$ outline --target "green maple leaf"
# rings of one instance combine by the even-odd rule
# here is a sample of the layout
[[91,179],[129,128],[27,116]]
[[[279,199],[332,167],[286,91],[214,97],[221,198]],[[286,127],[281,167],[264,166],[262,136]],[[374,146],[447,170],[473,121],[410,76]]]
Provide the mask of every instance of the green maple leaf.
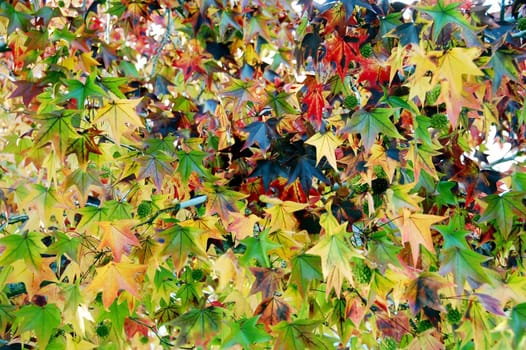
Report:
[[89,193],[90,188],[93,186],[98,186],[102,187],[102,184],[100,180],[99,174],[96,173],[94,169],[89,168],[84,170],[82,168],[78,168],[67,176],[65,180],[65,187],[68,188],[73,186],[77,187],[83,198],[86,198]]
[[245,349],[249,349],[253,347],[254,344],[267,342],[273,338],[267,333],[266,333],[262,326],[257,324],[259,316],[248,318],[243,318],[232,323],[230,323],[231,331],[230,335],[225,340],[223,347],[229,348],[239,344]]
[[492,89],[493,93],[495,94],[501,84],[503,76],[506,76],[510,79],[514,81],[518,81],[519,73],[516,64],[515,58],[517,57],[517,53],[512,50],[500,48],[495,50],[488,63],[488,67],[493,69],[493,80]]
[[370,258],[378,264],[380,271],[385,272],[388,264],[392,264],[396,266],[401,266],[398,255],[402,249],[399,246],[395,245],[391,239],[389,239],[384,231],[379,231],[372,234],[368,246],[368,250]]
[[176,170],[181,176],[183,181],[187,182],[190,176],[193,172],[202,177],[207,177],[207,172],[203,165],[203,160],[209,155],[203,151],[193,150],[189,152],[181,151],[177,151],[176,153],[178,160],[178,165]]
[[181,334],[177,337],[179,346],[181,342],[187,339],[199,340],[199,344],[207,344],[214,334],[220,330],[224,313],[221,308],[212,306],[202,308],[196,308],[191,310],[180,316],[170,323],[181,328]]
[[307,289],[310,281],[314,280],[323,281],[323,275],[321,269],[321,260],[320,256],[308,254],[300,254],[292,258],[291,263],[291,269],[290,282],[295,283],[298,287],[300,293],[305,297],[307,293]]
[[461,5],[460,1],[445,5],[443,0],[438,0],[435,6],[427,6],[418,8],[423,12],[426,13],[433,18],[433,39],[436,40],[444,27],[452,22],[457,25],[462,29],[461,33],[464,37],[470,46],[474,46],[479,45],[479,41],[475,32],[477,28],[469,23],[467,19],[462,14],[457,8]]
[[256,237],[247,237],[240,242],[247,247],[244,255],[239,259],[241,262],[247,266],[251,265],[250,263],[251,259],[255,259],[261,266],[267,267],[271,267],[268,252],[273,249],[280,248],[282,244],[278,244],[270,240],[268,236],[268,230],[265,230]]
[[14,305],[6,304],[0,304],[0,332],[5,332],[7,326],[11,324],[15,319],[15,307]]
[[45,349],[52,335],[61,322],[61,313],[59,308],[53,304],[48,304],[44,306],[30,305],[25,305],[16,312],[16,316],[15,323],[19,332],[34,331],[37,338],[38,345],[41,349]]
[[510,321],[511,327],[514,333],[514,342],[515,346],[519,346],[518,345],[525,334],[526,326],[526,303],[522,303],[517,305],[512,309],[511,313],[511,317]]
[[45,235],[37,232],[31,232],[21,235],[13,234],[0,238],[0,245],[4,245],[5,249],[0,257],[0,266],[5,266],[17,260],[23,259],[26,263],[35,269],[39,269],[41,265],[42,261],[41,255],[46,249],[45,245],[41,242]]
[[463,249],[453,245],[452,247],[442,250],[440,255],[441,267],[439,271],[440,274],[444,275],[450,272],[454,274],[454,280],[456,284],[456,291],[458,295],[462,295],[464,288],[464,284],[467,279],[472,288],[476,288],[483,283],[493,284],[492,280],[489,276],[489,271],[480,265],[490,259],[490,258],[477,253],[469,249]]
[[106,214],[106,218],[110,220],[119,220],[130,219],[132,218],[133,206],[125,200],[111,200],[104,203],[103,207],[107,209]]
[[500,195],[493,194],[485,197],[483,199],[488,205],[479,221],[480,222],[489,221],[495,219],[499,230],[505,240],[507,240],[512,230],[514,218],[517,216],[521,218],[526,218],[526,208],[522,202],[526,194],[523,192],[511,191]]
[[73,237],[71,238],[66,234],[62,232],[55,232],[55,240],[52,245],[50,245],[48,249],[49,253],[54,254],[58,256],[65,254],[74,261],[78,262],[78,256],[79,248],[83,240],[79,237]]
[[98,322],[108,319],[111,321],[112,330],[119,338],[124,329],[124,324],[126,317],[130,316],[130,312],[128,307],[128,303],[124,301],[119,304],[118,299],[116,299],[107,310],[103,310],[97,319]]
[[171,255],[174,265],[175,271],[180,271],[184,266],[190,253],[192,253],[200,257],[206,257],[206,253],[199,243],[198,236],[201,230],[192,227],[182,226],[175,224],[175,225],[162,232],[161,236],[165,237],[166,242],[163,251],[163,253]]
[[289,97],[291,95],[284,92],[277,93],[277,92],[270,93],[272,92],[267,92],[268,99],[267,103],[275,112],[277,116],[281,116],[284,114],[297,114],[297,110],[288,103],[287,100]]
[[66,84],[68,87],[68,92],[64,96],[65,99],[75,98],[77,102],[77,109],[83,109],[85,104],[85,100],[89,97],[106,97],[107,95],[105,91],[95,82],[96,78],[95,73],[91,73],[86,79],[85,83],[80,82],[82,81],[72,79],[66,80]]
[[44,147],[48,142],[52,143],[57,153],[61,157],[63,157],[67,151],[68,146],[70,142],[70,138],[75,137],[77,134],[73,125],[73,119],[78,116],[75,112],[61,110],[45,114],[34,119],[40,123],[40,126],[37,134],[35,138],[35,147]]
[[435,202],[440,206],[455,205],[458,203],[457,199],[454,195],[451,190],[457,185],[454,181],[440,181],[437,185],[436,189],[437,193],[435,197]]
[[82,229],[83,227],[86,231],[90,231],[93,235],[94,234],[98,233],[100,229],[98,222],[106,220],[107,216],[108,209],[103,207],[89,205],[85,207],[81,208],[77,211],[81,216],[80,221],[77,226],[77,229]]
[[17,11],[11,4],[7,2],[3,2],[0,6],[0,16],[5,17],[10,21],[7,28],[7,34],[9,35],[14,32],[17,28],[24,32],[27,31],[28,26],[30,23],[32,17],[29,14],[22,11]]
[[368,112],[367,110],[361,109],[354,113],[351,118],[347,122],[343,130],[346,131],[359,132],[362,138],[362,142],[366,151],[369,151],[374,143],[379,133],[396,138],[404,138],[399,133],[389,117],[393,114],[394,110],[390,108],[376,108]]
[[274,331],[279,335],[276,339],[276,341],[274,349],[292,350],[315,349],[334,349],[334,346],[328,338],[315,332],[317,328],[321,325],[321,321],[313,320],[296,320],[292,322],[281,322],[274,327]]

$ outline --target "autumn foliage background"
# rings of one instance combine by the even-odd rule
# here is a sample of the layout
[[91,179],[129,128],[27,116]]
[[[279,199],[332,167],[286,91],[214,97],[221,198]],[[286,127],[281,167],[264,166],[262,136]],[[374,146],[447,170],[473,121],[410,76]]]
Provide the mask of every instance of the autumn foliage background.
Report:
[[354,0],[327,2],[272,0],[260,1],[94,0],[29,1],[9,0],[0,3],[0,209],[0,345],[21,343],[43,349],[193,348],[354,349],[509,349],[526,347],[526,284],[524,258],[526,176],[524,170],[526,108],[525,103],[524,19],[497,24],[485,15],[485,8],[471,2],[425,1],[413,7]]

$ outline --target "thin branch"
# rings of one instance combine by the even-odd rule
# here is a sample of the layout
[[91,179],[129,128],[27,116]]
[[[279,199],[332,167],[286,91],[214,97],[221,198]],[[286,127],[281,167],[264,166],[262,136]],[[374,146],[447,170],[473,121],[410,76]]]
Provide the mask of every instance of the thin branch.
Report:
[[172,13],[170,9],[167,9],[165,15],[167,18],[167,23],[166,30],[162,38],[158,49],[152,60],[152,69],[150,75],[151,79],[154,76],[158,62],[164,48],[168,42],[170,38],[173,27],[172,17]]
[[171,347],[175,346],[159,335],[158,331],[157,330],[154,326],[149,325],[137,318],[133,316],[128,318],[138,324],[148,328],[159,340],[161,343],[162,344]]
[[203,203],[207,200],[208,196],[206,195],[201,195],[180,203],[178,203],[173,206],[161,209],[157,211],[145,221],[138,224],[133,228],[137,228],[146,225],[152,225],[155,220],[159,216],[164,213],[171,212],[176,212],[182,209],[187,208],[192,206],[196,206]]

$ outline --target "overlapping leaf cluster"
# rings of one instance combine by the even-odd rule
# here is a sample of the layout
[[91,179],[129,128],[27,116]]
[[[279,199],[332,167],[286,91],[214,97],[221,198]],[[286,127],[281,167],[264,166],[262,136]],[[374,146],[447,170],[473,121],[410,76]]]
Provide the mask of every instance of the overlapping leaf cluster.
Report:
[[413,7],[363,1],[290,1],[155,0],[121,1],[8,1],[0,4],[1,76],[0,241],[0,342],[28,343],[50,349],[170,347],[311,349],[348,348],[518,348],[524,345],[526,282],[523,273],[526,179],[523,173],[526,120],[523,34],[510,23],[505,31],[487,22],[486,9],[470,2],[428,1]]

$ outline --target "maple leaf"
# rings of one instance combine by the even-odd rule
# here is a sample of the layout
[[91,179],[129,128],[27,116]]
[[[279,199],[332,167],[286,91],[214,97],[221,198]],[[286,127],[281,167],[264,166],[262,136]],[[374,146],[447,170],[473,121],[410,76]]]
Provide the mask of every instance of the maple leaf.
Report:
[[307,320],[299,319],[291,322],[282,322],[273,328],[279,335],[276,340],[275,349],[285,350],[290,349],[322,349],[327,350],[334,349],[334,346],[328,338],[321,333],[315,332],[321,325],[321,321],[313,320]]
[[402,244],[408,242],[411,248],[413,263],[416,267],[420,253],[420,244],[434,254],[435,250],[430,230],[430,226],[445,219],[445,217],[426,214],[412,213],[406,208],[402,208],[402,217],[393,221],[400,228]]
[[327,279],[327,283],[326,296],[334,289],[337,296],[340,296],[344,279],[347,279],[353,286],[354,282],[350,261],[353,256],[359,257],[360,255],[345,241],[345,229],[347,225],[346,223],[339,226],[339,231],[324,235],[315,246],[308,250],[306,253],[314,255],[320,256],[321,260],[323,276]]
[[277,325],[281,321],[290,321],[291,308],[283,299],[278,296],[274,295],[261,301],[261,302],[256,308],[253,315],[261,315],[257,322],[264,324],[266,330],[269,332],[271,331],[271,326]]
[[45,88],[46,84],[37,81],[35,82],[24,80],[20,80],[13,82],[17,87],[11,94],[8,98],[22,97],[22,101],[27,108],[32,101],[32,100],[42,92]]
[[343,81],[348,70],[349,65],[351,61],[356,62],[360,62],[364,60],[359,51],[359,47],[362,42],[366,40],[367,36],[353,37],[345,36],[347,37],[341,37],[340,35],[336,35],[326,41],[327,53],[324,58],[325,61],[335,63],[337,71],[342,81]]
[[242,130],[250,134],[249,135],[242,148],[242,150],[252,146],[253,144],[257,143],[262,151],[266,152],[269,148],[273,139],[276,139],[278,135],[276,130],[277,120],[278,119],[272,118],[265,122],[258,121],[252,122]]
[[304,204],[291,201],[283,201],[279,199],[270,197],[265,195],[261,195],[260,200],[264,203],[273,205],[269,208],[264,209],[267,214],[271,217],[269,226],[271,231],[282,229],[287,230],[295,230],[298,226],[298,222],[295,217],[293,213],[306,208],[308,206]]
[[195,340],[196,344],[203,345],[208,344],[214,334],[220,330],[222,326],[222,320],[224,316],[224,313],[221,308],[213,306],[208,306],[208,307],[192,309],[180,316],[170,323],[181,328],[181,335],[177,337],[177,346],[184,345],[184,342],[191,339]]
[[315,177],[319,180],[325,183],[329,183],[329,181],[325,175],[316,167],[315,162],[308,150],[303,149],[303,153],[300,149],[299,151],[300,153],[293,154],[285,163],[290,167],[288,174],[288,184],[292,183],[298,178],[304,192],[307,193],[311,190],[312,186],[313,177]]
[[62,160],[67,151],[68,146],[71,137],[75,137],[77,134],[73,126],[73,120],[76,116],[76,113],[71,111],[66,111],[60,110],[39,116],[35,118],[40,124],[37,135],[35,138],[35,147],[43,147],[50,141],[53,145],[55,150]]
[[281,290],[281,286],[282,278],[284,274],[283,270],[263,267],[250,267],[249,269],[256,278],[255,282],[252,286],[250,293],[253,294],[260,292],[262,293],[262,298],[265,299],[273,296],[275,292]]
[[379,265],[379,270],[384,273],[388,264],[400,266],[398,255],[402,249],[396,245],[389,239],[384,231],[380,231],[374,233],[371,237],[368,247],[369,256]]
[[430,15],[433,19],[433,39],[437,40],[438,36],[446,25],[453,23],[457,25],[462,29],[461,33],[468,42],[468,44],[474,46],[481,43],[477,40],[470,40],[477,35],[474,33],[477,28],[469,23],[468,21],[461,13],[458,9],[461,3],[453,2],[445,5],[444,0],[438,0],[434,6],[427,6],[419,7],[419,10]]
[[[138,157],[136,161],[140,166],[137,172],[137,179],[143,179],[148,177],[152,180],[156,187],[158,191],[161,191],[163,185],[163,181],[165,177],[173,174],[174,170],[173,166],[169,163],[174,159],[161,151],[158,151],[153,153],[144,155]],[[187,182],[187,178],[183,180]]]
[[282,245],[272,242],[268,237],[268,230],[265,230],[256,237],[248,237],[241,241],[242,244],[246,246],[246,250],[243,256],[239,260],[247,266],[250,266],[251,259],[255,259],[259,264],[265,267],[270,267],[269,251],[278,248]]
[[342,140],[338,138],[335,134],[331,132],[327,132],[323,134],[318,132],[307,140],[306,139],[305,143],[316,147],[316,165],[318,165],[323,157],[325,157],[327,161],[333,168],[338,171],[337,166],[335,153],[337,149],[343,142]]
[[252,348],[255,344],[260,343],[264,343],[272,339],[272,337],[257,325],[259,317],[255,317],[247,318],[242,318],[231,324],[231,332],[222,345],[228,348],[232,347],[238,344],[247,349]]
[[77,102],[77,109],[83,109],[85,105],[85,102],[88,97],[97,97],[102,98],[107,96],[106,92],[98,85],[96,83],[96,78],[95,73],[91,73],[86,79],[84,84],[80,81],[71,79],[65,81],[68,87],[68,92],[64,95],[64,99],[74,98]]
[[375,108],[369,112],[363,109],[361,109],[355,112],[347,122],[344,129],[341,131],[346,132],[348,131],[361,133],[362,143],[366,151],[369,151],[376,140],[379,133],[381,133],[387,136],[404,139],[399,133],[396,128],[389,118],[393,114],[394,110],[390,108]]
[[298,289],[301,295],[305,296],[307,295],[308,287],[309,283],[313,280],[321,281],[323,277],[321,266],[321,257],[317,255],[307,254],[299,254],[292,258],[291,267],[290,282],[295,283],[298,287]]
[[407,296],[411,311],[415,315],[423,308],[430,308],[437,311],[445,311],[445,309],[442,305],[438,292],[439,290],[448,286],[449,285],[446,280],[437,274],[429,273],[422,273],[408,285]]
[[198,239],[198,235],[201,231],[192,227],[187,227],[176,224],[171,227],[163,231],[161,235],[167,238],[164,246],[163,253],[166,253],[172,256],[175,270],[180,271],[184,266],[190,253],[192,253],[199,257],[206,257],[206,254]]
[[232,220],[227,227],[227,231],[233,233],[237,240],[242,240],[247,237],[253,235],[255,226],[262,219],[254,214],[246,215],[236,212],[230,213]]
[[146,269],[146,265],[141,265],[124,261],[118,262],[112,261],[105,265],[96,269],[96,274],[91,283],[87,286],[86,291],[93,292],[97,292],[102,291],[102,301],[105,308],[108,309],[117,297],[120,290],[125,290],[135,297],[139,299],[140,277]]
[[480,217],[479,222],[486,222],[495,219],[500,232],[505,240],[507,241],[512,230],[514,219],[515,217],[526,218],[526,207],[522,202],[526,195],[522,192],[511,191],[500,195],[492,194],[485,197],[482,200],[488,204],[487,208],[483,211],[483,215]]
[[518,81],[519,74],[515,60],[518,55],[518,53],[511,49],[510,49],[500,47],[497,49],[494,48],[493,53],[490,59],[487,64],[487,66],[493,69],[493,78],[492,91],[494,95],[498,89],[501,85],[503,77],[505,76],[514,81]]
[[18,332],[34,331],[37,337],[38,344],[40,348],[45,349],[49,342],[51,337],[56,329],[61,323],[61,310],[54,304],[47,304],[43,306],[31,305],[25,305],[16,312],[16,317],[15,322]]
[[247,197],[247,195],[221,187],[217,187],[206,187],[205,190],[207,194],[209,199],[206,204],[207,214],[209,215],[218,214],[224,224],[227,225],[230,221],[230,212],[239,212],[238,201]]
[[108,102],[103,107],[99,109],[94,119],[94,123],[108,122],[110,129],[110,134],[116,143],[120,143],[120,138],[123,133],[122,131],[130,127],[143,127],[143,122],[136,111],[136,106],[140,103],[141,99],[126,100],[128,99],[116,99]]
[[91,154],[103,155],[103,154],[99,146],[95,140],[95,137],[100,135],[102,132],[94,128],[90,128],[79,133],[78,131],[76,135],[70,137],[69,140],[66,138],[68,142],[65,152],[66,155],[75,154],[79,163],[81,169],[85,170]]
[[115,261],[120,262],[123,251],[129,252],[130,246],[138,246],[139,242],[132,229],[135,224],[137,223],[136,220],[120,220],[118,221],[102,221],[98,223],[101,228],[103,233],[101,239],[98,249],[109,247],[111,250]]
[[207,153],[200,151],[196,150],[192,150],[189,152],[181,151],[177,151],[176,153],[178,160],[178,164],[176,170],[181,176],[184,182],[187,182],[192,173],[196,173],[198,176],[205,177],[207,176],[207,172],[203,165],[203,161],[208,155]]
[[101,180],[98,173],[95,172],[93,168],[86,169],[78,168],[66,177],[64,185],[67,188],[74,186],[81,192],[82,198],[86,198],[90,190],[96,188],[102,188]]
[[306,113],[309,120],[319,129],[321,126],[323,118],[323,109],[327,107],[327,102],[324,96],[323,97],[324,84],[321,83],[317,84],[313,84],[309,89],[307,93],[303,98],[302,102],[308,107]]
[[437,180],[440,179],[437,172],[433,161],[433,157],[442,154],[437,151],[443,148],[439,145],[432,144],[426,144],[418,145],[412,142],[407,153],[407,160],[410,160],[413,164],[414,178],[417,183],[418,181],[422,170],[432,177]]
[[29,232],[22,235],[13,234],[0,238],[0,245],[4,246],[4,249],[0,257],[0,266],[7,266],[17,260],[23,259],[33,270],[37,270],[41,268],[42,259],[41,255],[45,250],[46,248],[42,241],[44,237],[41,233],[35,232]]
[[186,82],[190,79],[194,73],[201,74],[205,75],[206,73],[204,66],[203,58],[206,56],[203,49],[197,40],[191,40],[188,44],[186,50],[178,50],[177,53],[179,55],[179,59],[173,61],[173,66],[181,69],[183,73],[184,79]]
[[254,177],[261,176],[262,178],[264,189],[268,190],[271,182],[275,180],[279,177],[285,178],[287,175],[287,173],[279,161],[272,159],[257,160],[256,166],[250,177]]
[[420,209],[419,204],[425,198],[419,197],[416,193],[410,194],[409,192],[415,187],[415,183],[409,183],[401,185],[399,184],[390,186],[386,191],[386,195],[388,203],[387,204],[389,210],[393,216],[398,216],[400,212],[403,208],[412,210],[416,211]]
[[16,9],[10,3],[6,2],[2,2],[0,6],[0,16],[5,17],[10,21],[7,27],[7,34],[9,35],[13,33],[17,28],[24,32],[26,32],[29,25],[32,17],[25,11],[20,11]]
[[480,70],[480,68],[472,61],[480,55],[480,49],[474,47],[468,48],[455,47],[446,52],[439,60],[437,73],[434,77],[432,85],[436,84],[437,80],[444,79],[449,82],[451,92],[454,96],[461,95],[463,88],[463,75],[482,76],[485,74]]
[[439,273],[443,275],[449,273],[453,273],[456,286],[456,291],[460,296],[463,292],[466,279],[474,289],[482,283],[487,283],[492,284],[493,282],[488,273],[490,271],[482,268],[481,264],[485,262],[490,258],[477,253],[471,250],[465,238],[469,231],[464,229],[464,219],[458,215],[449,220],[448,225],[438,225],[434,228],[444,236],[444,247],[441,251],[440,256],[441,265]]

